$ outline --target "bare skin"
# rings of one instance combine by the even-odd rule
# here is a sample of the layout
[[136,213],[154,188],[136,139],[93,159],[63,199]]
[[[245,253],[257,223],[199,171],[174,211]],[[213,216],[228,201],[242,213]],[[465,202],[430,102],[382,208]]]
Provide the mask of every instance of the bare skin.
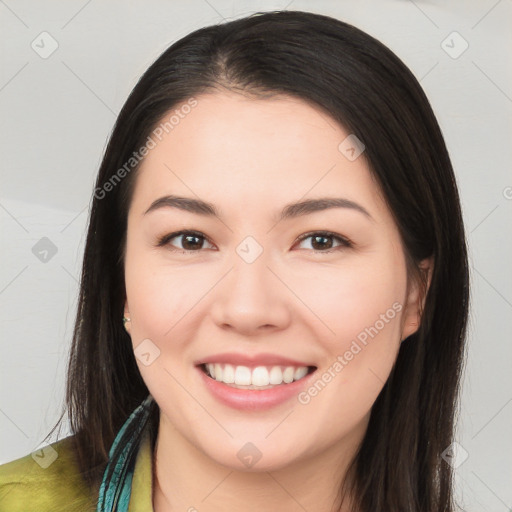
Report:
[[[402,243],[397,228],[362,155],[351,162],[337,147],[350,134],[320,110],[292,97],[256,101],[231,92],[197,96],[198,105],[151,150],[141,165],[129,213],[125,265],[127,326],[134,348],[148,338],[161,352],[148,367],[137,360],[143,380],[162,411],[155,455],[153,502],[156,512],[237,510],[247,512],[271,510],[331,512],[335,506],[341,480],[365,433],[372,406],[385,383],[397,357],[400,341],[418,329],[420,296],[418,284],[407,277]],[[319,380],[327,372],[332,378],[317,394],[307,393],[264,411],[242,411],[219,402],[205,387],[194,361],[222,352],[257,353],[267,352],[316,365]],[[347,199],[366,209],[369,216],[352,207],[331,208],[276,222],[277,214],[289,203],[328,196]],[[156,199],[169,194],[212,202],[221,214],[219,219],[165,206],[144,214]],[[264,251],[249,264],[235,250],[250,235]],[[246,467],[236,453],[250,441],[263,456],[253,467]],[[158,237],[187,228],[202,233],[204,238],[177,236],[158,247]],[[378,331],[363,344],[359,340],[371,325]],[[317,239],[317,231],[331,231],[337,236]],[[332,369],[339,356],[343,358],[342,371]],[[336,235],[352,242],[349,247]],[[426,269],[432,262],[421,262]]]

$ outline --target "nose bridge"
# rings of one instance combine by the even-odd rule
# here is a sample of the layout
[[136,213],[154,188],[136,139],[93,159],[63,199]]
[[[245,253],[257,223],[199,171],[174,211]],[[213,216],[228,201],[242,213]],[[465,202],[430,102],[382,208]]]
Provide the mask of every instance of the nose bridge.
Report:
[[246,330],[256,329],[261,326],[283,326],[288,317],[288,311],[285,294],[279,281],[270,269],[272,265],[271,258],[271,251],[265,249],[253,236],[246,236],[235,249],[235,253],[231,261],[231,270],[228,274],[220,294],[213,305],[215,321],[220,324],[228,324],[237,329]]
[[235,254],[233,258],[232,292],[237,294],[242,293],[237,299],[245,298],[249,300],[256,300],[266,297],[273,287],[269,281],[274,277],[269,269],[271,265],[270,257],[271,251],[260,243],[253,236],[249,235],[244,238],[235,249]]

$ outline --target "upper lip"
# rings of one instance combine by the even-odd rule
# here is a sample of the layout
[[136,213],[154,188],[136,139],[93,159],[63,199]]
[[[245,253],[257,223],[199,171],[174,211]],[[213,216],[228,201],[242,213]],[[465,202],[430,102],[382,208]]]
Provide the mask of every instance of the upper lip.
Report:
[[251,355],[234,353],[223,353],[209,356],[195,362],[195,364],[198,365],[210,363],[222,363],[231,364],[237,366],[245,366],[249,367],[264,366],[288,366],[303,367],[314,366],[309,363],[300,361],[270,353],[264,353]]

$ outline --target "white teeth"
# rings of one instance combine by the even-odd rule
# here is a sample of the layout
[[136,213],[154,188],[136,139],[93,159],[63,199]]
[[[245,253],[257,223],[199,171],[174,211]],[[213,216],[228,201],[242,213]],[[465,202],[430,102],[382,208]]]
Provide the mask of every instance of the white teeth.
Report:
[[295,369],[294,367],[286,367],[285,371],[283,373],[283,380],[285,383],[289,383],[293,382],[293,380]]
[[281,368],[277,366],[273,366],[270,372],[269,379],[269,383],[274,385],[278,385],[282,383],[283,379],[283,376]]
[[295,370],[294,376],[294,380],[298,380],[304,377],[308,372],[308,368],[306,367],[300,367]]
[[224,367],[223,372],[223,382],[228,383],[235,383],[235,368],[231,365],[226,364]]
[[241,366],[237,366],[235,370],[235,384],[240,385],[251,385],[251,372],[249,368],[247,367]]
[[265,367],[261,366],[260,367],[256,367],[252,372],[252,384],[258,386],[265,386],[269,385],[269,373],[268,371]]
[[287,384],[305,377],[308,373],[308,367],[296,367],[290,366],[286,367],[276,366],[271,367],[259,366],[252,369],[245,366],[235,366],[228,364],[215,363],[215,364],[208,363],[206,366],[208,372],[211,377],[218,381],[237,386],[266,387],[273,385]]

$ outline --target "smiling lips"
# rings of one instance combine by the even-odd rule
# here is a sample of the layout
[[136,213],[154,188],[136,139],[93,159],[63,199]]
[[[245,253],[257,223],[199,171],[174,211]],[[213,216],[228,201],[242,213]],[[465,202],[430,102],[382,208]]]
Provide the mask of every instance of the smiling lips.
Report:
[[203,367],[211,378],[226,384],[234,384],[237,386],[265,387],[271,385],[287,384],[299,380],[309,373],[310,367],[306,366],[295,367],[293,366],[275,366],[269,367],[263,366],[259,366],[252,368],[246,366],[215,363],[208,363]]
[[308,364],[272,354],[265,354],[253,355],[229,353],[215,355],[201,361],[198,365],[208,376],[219,382],[244,389],[262,389],[283,384],[288,384],[301,379],[316,368]]

